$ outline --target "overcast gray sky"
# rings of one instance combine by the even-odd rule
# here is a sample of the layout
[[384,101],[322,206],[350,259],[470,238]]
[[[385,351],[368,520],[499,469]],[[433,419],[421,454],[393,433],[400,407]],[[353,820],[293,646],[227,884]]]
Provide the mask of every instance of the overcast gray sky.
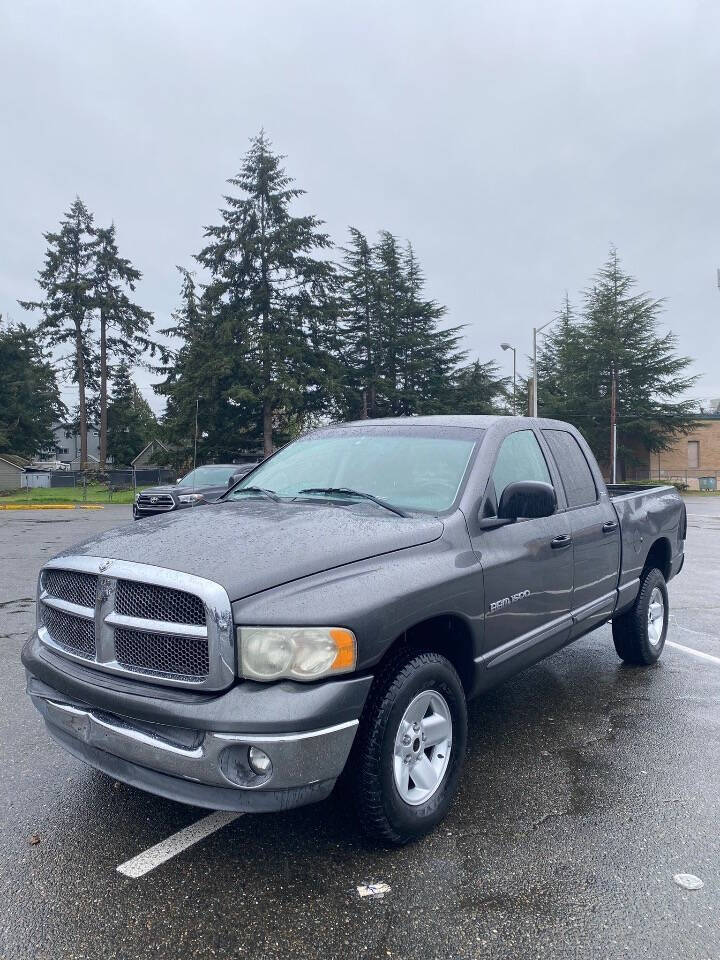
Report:
[[[0,312],[21,318],[16,300],[37,295],[34,279],[44,254],[43,231],[53,228],[78,193],[102,223],[115,219],[121,249],[145,274],[137,296],[163,327],[178,298],[177,264],[190,266],[202,240],[202,225],[215,222],[225,179],[235,173],[251,136],[264,126],[298,184],[309,192],[302,205],[324,219],[335,242],[343,242],[350,223],[371,234],[384,227],[413,242],[426,272],[430,294],[449,308],[449,322],[465,324],[470,353],[511,371],[511,356],[500,351],[499,341],[510,340],[524,357],[531,350],[531,328],[551,318],[566,289],[575,296],[616,243],[625,266],[651,294],[668,298],[665,319],[702,376],[696,395],[720,397],[720,298],[715,271],[720,264],[720,4],[715,0],[472,0],[365,0],[359,3],[325,0],[232,2],[175,0],[4,2],[0,16],[0,132],[2,176],[0,195]],[[138,379],[157,410],[148,373]]]

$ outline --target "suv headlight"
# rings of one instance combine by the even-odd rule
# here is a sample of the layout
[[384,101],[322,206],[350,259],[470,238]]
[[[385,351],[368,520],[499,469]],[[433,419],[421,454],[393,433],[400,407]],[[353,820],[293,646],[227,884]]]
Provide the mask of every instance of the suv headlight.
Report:
[[203,495],[198,493],[188,494],[178,496],[179,503],[184,504],[199,502],[204,499]]
[[270,681],[284,678],[308,681],[355,670],[357,657],[357,647],[355,635],[348,629],[336,627],[239,627],[238,632],[238,650],[241,675],[249,680]]

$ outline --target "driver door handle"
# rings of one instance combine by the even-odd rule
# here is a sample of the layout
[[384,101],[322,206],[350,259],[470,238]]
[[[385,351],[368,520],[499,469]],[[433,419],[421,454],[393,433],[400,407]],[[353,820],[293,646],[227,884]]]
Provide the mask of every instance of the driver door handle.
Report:
[[614,531],[618,527],[617,521],[611,520],[602,523],[602,533],[608,533]]
[[570,546],[572,543],[572,537],[568,534],[564,534],[556,537],[551,541],[551,549],[563,549]]

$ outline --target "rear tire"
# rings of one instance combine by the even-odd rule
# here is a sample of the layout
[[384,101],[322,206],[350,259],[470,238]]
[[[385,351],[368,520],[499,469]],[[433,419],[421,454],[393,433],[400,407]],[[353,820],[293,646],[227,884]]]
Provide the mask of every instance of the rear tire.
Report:
[[649,665],[657,662],[664,648],[668,628],[669,614],[669,602],[665,579],[660,570],[654,568],[647,571],[642,579],[639,592],[634,604],[629,611],[613,619],[612,624],[613,640],[617,654],[625,663],[637,665]]
[[391,659],[376,677],[362,717],[349,763],[350,785],[362,828],[370,837],[388,844],[403,845],[428,833],[446,816],[456,793],[467,741],[467,708],[462,684],[452,664],[444,657],[434,652],[417,653],[406,650]]

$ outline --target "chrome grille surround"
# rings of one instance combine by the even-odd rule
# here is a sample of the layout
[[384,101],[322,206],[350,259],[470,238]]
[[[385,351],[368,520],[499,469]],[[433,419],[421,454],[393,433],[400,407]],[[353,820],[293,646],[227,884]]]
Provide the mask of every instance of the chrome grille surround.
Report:
[[140,493],[136,502],[137,507],[141,510],[164,511],[169,511],[175,509],[175,502],[172,496],[168,494],[152,494]]
[[[235,653],[231,606],[227,593],[219,584],[201,577],[142,563],[86,556],[63,556],[48,562],[42,570],[38,583],[37,633],[41,641],[62,656],[105,672],[163,685],[208,690],[225,689],[235,678]],[[95,638],[94,652],[87,644],[70,646],[48,628],[50,614],[45,611],[59,612],[72,620],[93,621]],[[74,580],[72,573],[96,577],[95,605],[86,605],[89,597],[86,590],[77,592],[78,603],[66,598],[73,594],[63,588],[64,597],[58,597],[47,588],[59,584],[87,584],[88,580]],[[133,615],[118,612],[116,598],[120,582],[128,585],[120,588],[126,599],[134,594],[140,605],[120,603],[121,610],[132,611]],[[198,597],[204,609],[204,623],[182,622],[177,617],[199,620]],[[177,663],[167,656],[172,640],[177,642]],[[153,598],[158,601],[156,616],[136,616],[154,612],[149,605]],[[178,663],[191,673],[182,673],[175,669]],[[156,650],[152,645],[153,634],[158,638]],[[177,619],[162,619],[165,614]]]

